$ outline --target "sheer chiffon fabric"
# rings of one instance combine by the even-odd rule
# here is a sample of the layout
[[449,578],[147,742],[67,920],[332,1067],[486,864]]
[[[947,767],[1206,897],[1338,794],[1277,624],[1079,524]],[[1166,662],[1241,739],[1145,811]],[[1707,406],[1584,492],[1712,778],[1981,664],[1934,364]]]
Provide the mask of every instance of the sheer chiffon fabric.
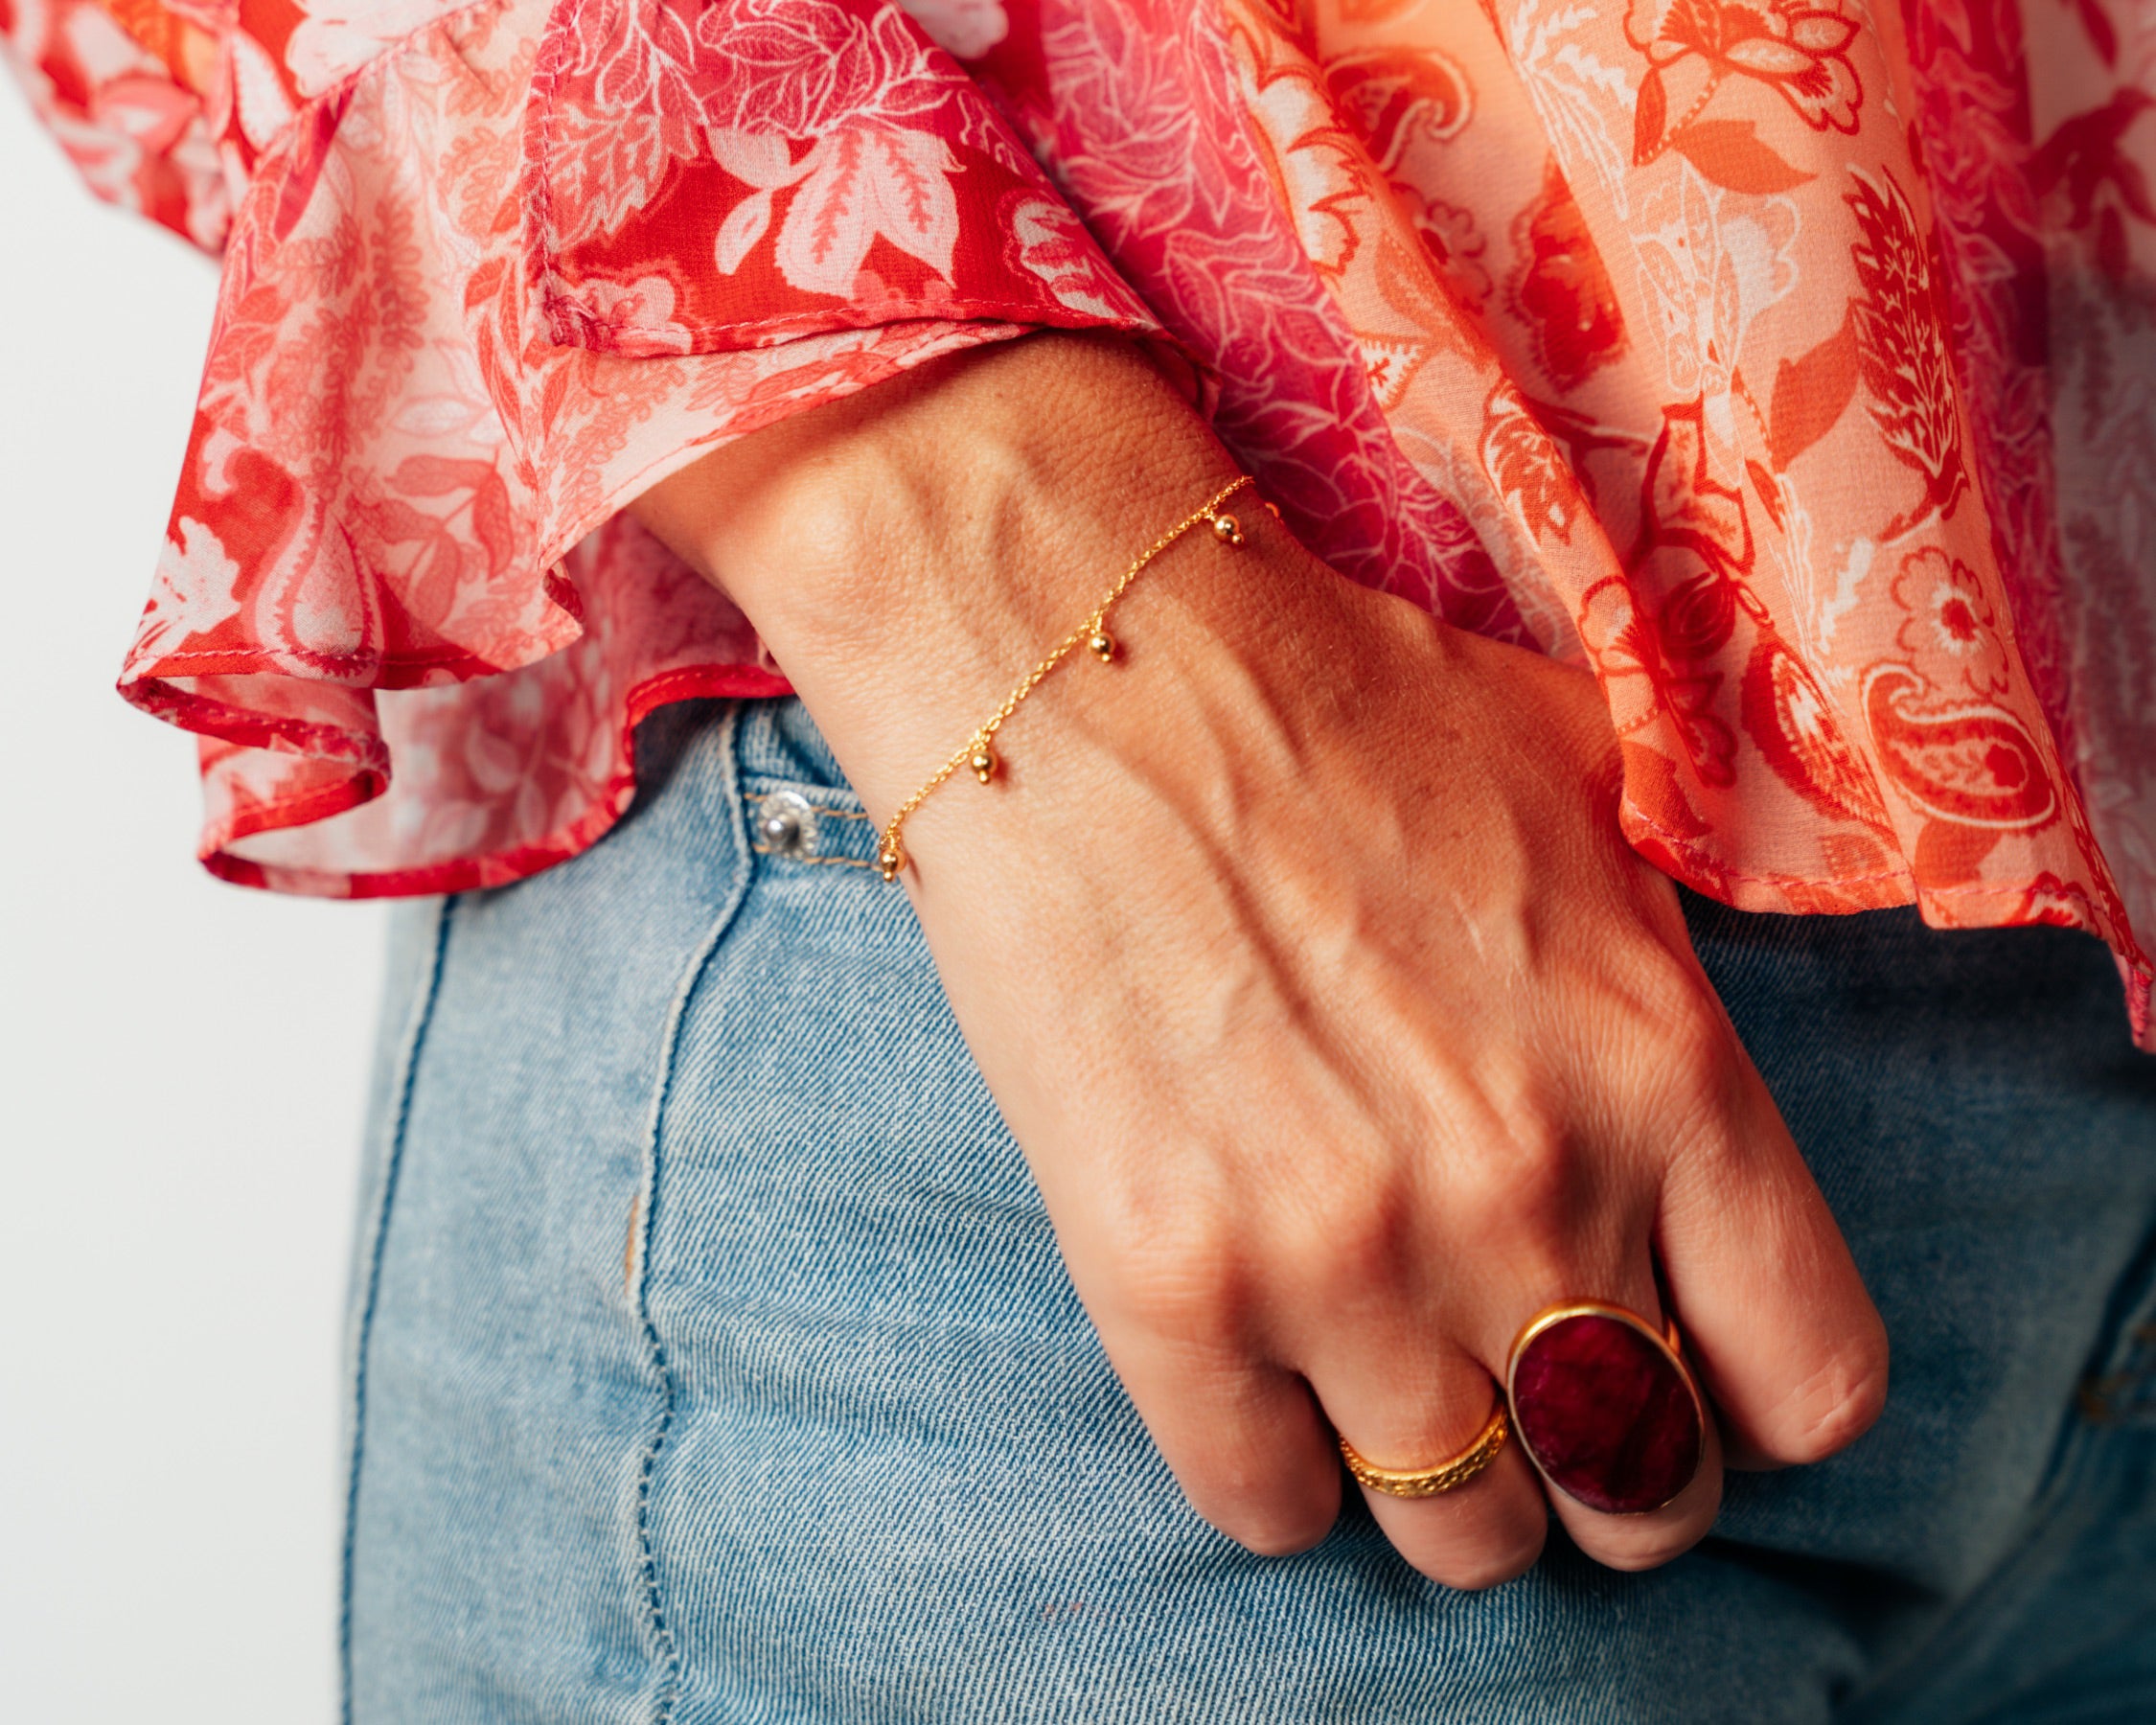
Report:
[[517,879],[587,847],[628,806],[634,722],[670,700],[786,688],[743,618],[617,512],[654,478],[729,439],[943,354],[1044,328],[1110,330],[1148,341],[1308,545],[1342,571],[1482,632],[1586,662],[1600,678],[1625,754],[1627,833],[1674,877],[1740,908],[1832,912],[1915,902],[1934,925],[2071,923],[2111,943],[2145,1044],[2156,878],[2156,406],[2152,406],[2156,17],[2126,0],[413,0],[362,10],[307,0],[0,0],[0,36],[92,186],[224,255],[224,289],[167,543],[122,691],[202,737],[206,862],[228,878],[292,891],[412,894]]

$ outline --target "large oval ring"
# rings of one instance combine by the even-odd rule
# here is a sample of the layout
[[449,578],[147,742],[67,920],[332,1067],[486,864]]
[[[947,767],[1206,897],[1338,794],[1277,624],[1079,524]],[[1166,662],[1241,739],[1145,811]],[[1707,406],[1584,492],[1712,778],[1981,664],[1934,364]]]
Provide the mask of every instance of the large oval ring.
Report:
[[1588,1507],[1606,1514],[1640,1514],[1663,1507],[1688,1487],[1704,1458],[1707,1410],[1697,1381],[1685,1362],[1674,1320],[1663,1331],[1627,1308],[1596,1301],[1571,1301],[1542,1310],[1524,1326],[1512,1346],[1504,1392],[1522,1445],[1548,1484]]
[[1419,1499],[1442,1494],[1468,1484],[1494,1461],[1509,1438],[1509,1423],[1505,1400],[1500,1396],[1480,1433],[1468,1447],[1434,1466],[1413,1469],[1382,1468],[1366,1460],[1342,1436],[1337,1440],[1350,1474],[1364,1486],[1386,1495],[1408,1499]]

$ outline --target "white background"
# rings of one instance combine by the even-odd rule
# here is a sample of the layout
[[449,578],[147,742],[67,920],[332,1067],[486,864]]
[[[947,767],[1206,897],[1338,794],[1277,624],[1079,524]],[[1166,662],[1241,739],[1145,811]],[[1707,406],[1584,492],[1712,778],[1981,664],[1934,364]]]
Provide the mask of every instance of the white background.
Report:
[[150,576],[182,450],[216,285],[213,264],[145,221],[95,203],[0,74],[0,1717],[30,1724],[303,1725],[332,1717],[341,1476],[341,1308],[364,1076],[379,967],[380,908],[295,901],[217,885],[191,860],[197,807],[191,740],[126,707],[111,688]]

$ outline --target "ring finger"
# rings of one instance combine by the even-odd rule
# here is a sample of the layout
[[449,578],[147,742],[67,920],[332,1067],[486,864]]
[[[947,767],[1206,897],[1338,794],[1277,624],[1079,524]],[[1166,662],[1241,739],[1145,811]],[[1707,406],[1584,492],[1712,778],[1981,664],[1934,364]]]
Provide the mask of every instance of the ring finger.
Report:
[[[1414,1348],[1404,1345],[1363,1369],[1334,1368],[1313,1378],[1313,1388],[1344,1441],[1369,1468],[1395,1476],[1391,1491],[1362,1483],[1361,1488],[1383,1532],[1408,1562],[1434,1580],[1465,1590],[1493,1586],[1525,1572],[1539,1556],[1547,1531],[1548,1506],[1533,1471],[1507,1434],[1485,1465],[1473,1467],[1479,1444],[1486,1442],[1491,1414],[1501,1404],[1498,1387],[1484,1366],[1456,1351]],[[1419,1497],[1397,1494],[1415,1487],[1412,1476],[1429,1476],[1464,1461],[1459,1482]]]

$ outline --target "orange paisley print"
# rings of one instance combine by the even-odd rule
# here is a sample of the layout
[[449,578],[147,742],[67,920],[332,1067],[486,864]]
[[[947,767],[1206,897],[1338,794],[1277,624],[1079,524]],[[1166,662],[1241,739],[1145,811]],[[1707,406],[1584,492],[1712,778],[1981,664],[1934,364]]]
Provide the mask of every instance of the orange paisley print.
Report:
[[2146,1046],[2156,873],[2156,20],[2130,0],[0,0],[0,36],[32,99],[95,189],[224,256],[224,284],[172,521],[122,693],[202,738],[208,865],[230,880],[348,895],[433,891],[518,879],[595,842],[633,794],[630,727],[666,701],[787,688],[742,617],[620,514],[643,486],[722,442],[956,348],[1047,328],[1115,330],[1151,345],[1307,544],[1350,578],[1596,672],[1625,762],[1627,836],[1677,879],[1749,909],[1827,913],[1915,902],[1935,925],[2071,924],[2111,943]]

